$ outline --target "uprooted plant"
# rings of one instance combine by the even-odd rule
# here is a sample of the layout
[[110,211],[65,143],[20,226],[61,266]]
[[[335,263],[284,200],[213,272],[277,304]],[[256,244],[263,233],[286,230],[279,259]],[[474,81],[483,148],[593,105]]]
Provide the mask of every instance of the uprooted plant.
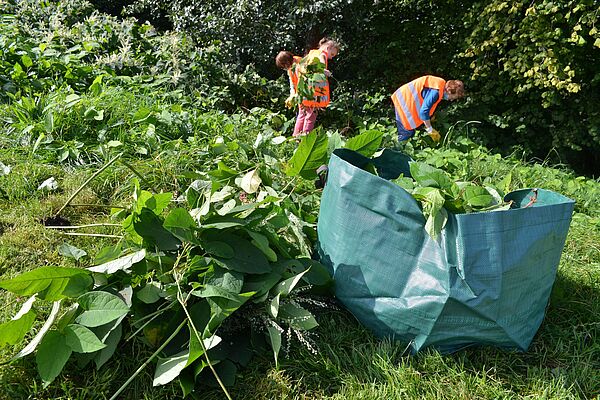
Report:
[[[256,350],[267,346],[271,348],[276,362],[283,343],[294,338],[314,352],[314,345],[307,332],[319,325],[307,307],[327,305],[311,295],[314,288],[327,288],[330,282],[329,274],[321,264],[303,256],[296,236],[298,228],[294,216],[283,207],[284,198],[263,193],[243,202],[233,188],[226,185],[216,191],[211,182],[195,181],[177,201],[179,206],[169,207],[173,200],[172,193],[152,193],[142,190],[135,180],[134,201],[130,209],[116,209],[114,216],[122,219],[123,238],[115,245],[104,248],[96,257],[95,266],[85,269],[75,268],[41,267],[0,283],[1,287],[18,295],[30,297],[12,320],[0,325],[0,346],[19,344],[31,329],[37,316],[36,306],[38,301],[52,302],[52,309],[44,324],[29,343],[11,361],[35,353],[38,370],[45,387],[58,376],[70,358],[83,367],[92,363],[99,369],[112,357],[119,346],[133,338],[140,338],[155,351],[111,398],[116,398],[145,366],[157,359],[153,385],[162,385],[178,378],[185,396],[193,391],[197,381],[216,380],[228,396],[226,386],[233,383],[237,369],[247,364]],[[251,175],[241,187],[254,185]]]

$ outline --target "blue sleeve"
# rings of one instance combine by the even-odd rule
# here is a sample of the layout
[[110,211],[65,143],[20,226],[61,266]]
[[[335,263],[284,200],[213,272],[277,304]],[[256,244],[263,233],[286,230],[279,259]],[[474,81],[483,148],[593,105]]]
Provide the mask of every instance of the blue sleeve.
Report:
[[434,104],[438,101],[439,97],[439,91],[435,89],[429,88],[424,88],[421,93],[423,98],[423,103],[419,111],[419,118],[422,120],[430,120],[430,110]]

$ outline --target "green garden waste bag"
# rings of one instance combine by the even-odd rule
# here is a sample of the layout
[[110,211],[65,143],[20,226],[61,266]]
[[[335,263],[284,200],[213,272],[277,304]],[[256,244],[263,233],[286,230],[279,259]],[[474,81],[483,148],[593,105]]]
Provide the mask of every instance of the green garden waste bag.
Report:
[[[554,192],[541,189],[537,190],[537,201],[527,208],[534,190],[526,189],[510,192],[505,199],[513,201],[518,208],[502,211],[449,215],[447,224],[435,241],[425,231],[425,219],[417,201],[402,188],[387,180],[397,178],[401,172],[409,177],[409,156],[387,149],[377,158],[370,159],[348,149],[338,149],[333,153],[329,165],[328,179],[322,195],[318,224],[318,249],[321,260],[330,270],[335,280],[336,296],[359,321],[380,337],[389,337],[409,343],[413,353],[431,345],[442,352],[452,352],[471,345],[490,345],[526,351],[543,319],[568,231],[575,201]],[[370,163],[376,167],[379,177],[361,169]]]

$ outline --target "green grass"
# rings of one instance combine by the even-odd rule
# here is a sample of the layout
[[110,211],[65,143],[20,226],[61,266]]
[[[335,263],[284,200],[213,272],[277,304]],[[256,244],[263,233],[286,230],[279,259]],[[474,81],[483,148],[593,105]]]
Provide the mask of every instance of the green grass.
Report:
[[[320,326],[315,332],[318,351],[316,356],[294,340],[289,353],[282,352],[278,368],[269,350],[256,355],[248,367],[240,371],[230,393],[238,399],[600,399],[600,202],[600,182],[576,176],[568,170],[524,163],[513,157],[503,159],[470,142],[462,146],[456,136],[456,148],[429,149],[418,147],[419,138],[399,146],[428,161],[445,151],[452,153],[467,179],[497,183],[511,173],[510,189],[541,186],[564,194],[578,201],[545,319],[528,352],[520,353],[488,347],[470,348],[448,356],[429,349],[415,356],[407,355],[405,343],[377,339],[342,308],[317,313]],[[0,177],[0,279],[7,279],[40,266],[91,266],[98,251],[115,240],[65,235],[42,224],[44,218],[54,215],[70,195],[112,156],[122,151],[131,166],[146,179],[141,186],[181,195],[191,182],[221,161],[242,171],[256,168],[256,164],[289,159],[296,143],[286,143],[259,153],[253,145],[258,134],[270,134],[288,122],[285,116],[262,109],[241,109],[233,115],[218,110],[200,111],[213,104],[224,103],[229,97],[202,81],[203,86],[171,91],[168,85],[141,84],[146,78],[107,77],[100,93],[83,88],[80,103],[68,108],[64,100],[72,89],[59,79],[53,92],[32,96],[21,114],[15,112],[15,102],[0,103],[0,120],[8,122],[0,131],[0,161],[13,169],[10,174]],[[73,361],[48,388],[43,388],[36,371],[35,356],[0,366],[0,399],[108,399],[154,351],[138,337],[120,346],[116,356],[98,371],[92,368],[79,369]],[[101,204],[107,207],[79,206],[67,207],[62,214],[73,225],[111,221],[109,206],[130,205],[134,173],[122,163],[116,163],[91,182],[77,197],[73,204]],[[153,368],[151,364],[125,390],[120,398],[161,400],[182,398],[178,383],[152,388]],[[57,145],[76,140],[86,144],[80,157],[57,163],[58,152],[42,144],[33,155],[32,146],[41,133],[47,132],[45,108],[53,111],[54,125],[51,130]],[[5,291],[0,291],[0,323],[9,320],[24,301]],[[57,248],[65,242],[87,251],[88,255],[78,262],[60,255]],[[395,126],[366,114],[365,121],[386,132],[384,144],[392,146]],[[200,399],[224,399],[222,390],[204,384],[193,397]],[[318,194],[313,193],[302,198],[302,207],[309,217],[317,213]],[[50,194],[36,190],[40,183],[52,176],[59,182],[59,190]],[[20,348],[0,348],[0,363],[9,360]],[[119,233],[118,228],[96,227],[78,231],[92,233]],[[105,113],[100,121],[85,115],[90,106]],[[181,94],[205,88],[212,89],[198,98]],[[273,187],[282,191],[287,177],[276,177]],[[215,142],[221,136],[226,144],[243,150],[225,150]],[[34,328],[41,327],[47,306],[39,306],[41,311]],[[119,140],[123,145],[99,151],[110,140]]]
[[[507,399],[515,398],[592,399],[600,393],[600,228],[596,217],[576,212],[569,233],[545,320],[527,353],[519,353],[487,347],[467,349],[452,355],[443,355],[431,350],[412,356],[406,354],[406,344],[376,339],[345,311],[328,311],[317,316],[321,325],[317,331],[318,354],[314,355],[299,345],[292,346],[291,354],[283,354],[279,368],[275,367],[269,352],[256,355],[249,367],[241,371],[231,391],[233,398],[254,399],[386,399],[395,398],[418,399]],[[17,165],[10,174],[10,199],[0,200],[0,271],[3,279],[42,265],[76,266],[75,261],[59,256],[57,247],[65,241],[85,250],[92,256],[109,240],[83,237],[67,237],[43,227],[39,220],[54,213],[66,199],[96,168],[92,166],[72,169],[36,161],[23,164],[23,156],[5,151],[2,155],[4,164]],[[97,372],[92,369],[79,370],[73,363],[49,388],[42,389],[32,357],[0,368],[0,399],[107,399],[152,352],[137,339],[120,348],[119,355]],[[123,204],[129,195],[131,171],[117,164],[81,193],[75,203]],[[157,158],[154,163],[137,162],[136,167],[145,173],[151,165],[165,173],[155,173],[152,183],[172,190],[180,187],[181,173],[193,163],[183,150],[181,162],[167,158]],[[178,399],[181,393],[177,384],[151,388],[153,368],[149,367],[135,379],[122,398],[133,399]],[[74,224],[108,221],[109,217],[105,210],[88,207],[68,207],[64,215]],[[54,194],[39,194],[33,187],[49,176],[56,176],[63,190]],[[3,308],[0,314],[4,322],[13,315],[19,305],[12,295],[2,291]],[[220,399],[224,396],[219,389],[204,386],[197,398]],[[6,361],[16,349],[3,349],[0,355]],[[91,265],[90,257],[82,259],[81,266]],[[500,169],[502,164],[490,167]]]

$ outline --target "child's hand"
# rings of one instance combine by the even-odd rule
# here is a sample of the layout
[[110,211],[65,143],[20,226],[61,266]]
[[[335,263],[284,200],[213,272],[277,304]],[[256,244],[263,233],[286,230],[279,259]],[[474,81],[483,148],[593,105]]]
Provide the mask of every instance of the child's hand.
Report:
[[292,108],[293,106],[293,104],[294,96],[289,96],[285,101],[285,106],[288,108]]
[[325,69],[324,72],[325,76],[329,78],[330,77],[332,77],[332,73],[329,70]]

